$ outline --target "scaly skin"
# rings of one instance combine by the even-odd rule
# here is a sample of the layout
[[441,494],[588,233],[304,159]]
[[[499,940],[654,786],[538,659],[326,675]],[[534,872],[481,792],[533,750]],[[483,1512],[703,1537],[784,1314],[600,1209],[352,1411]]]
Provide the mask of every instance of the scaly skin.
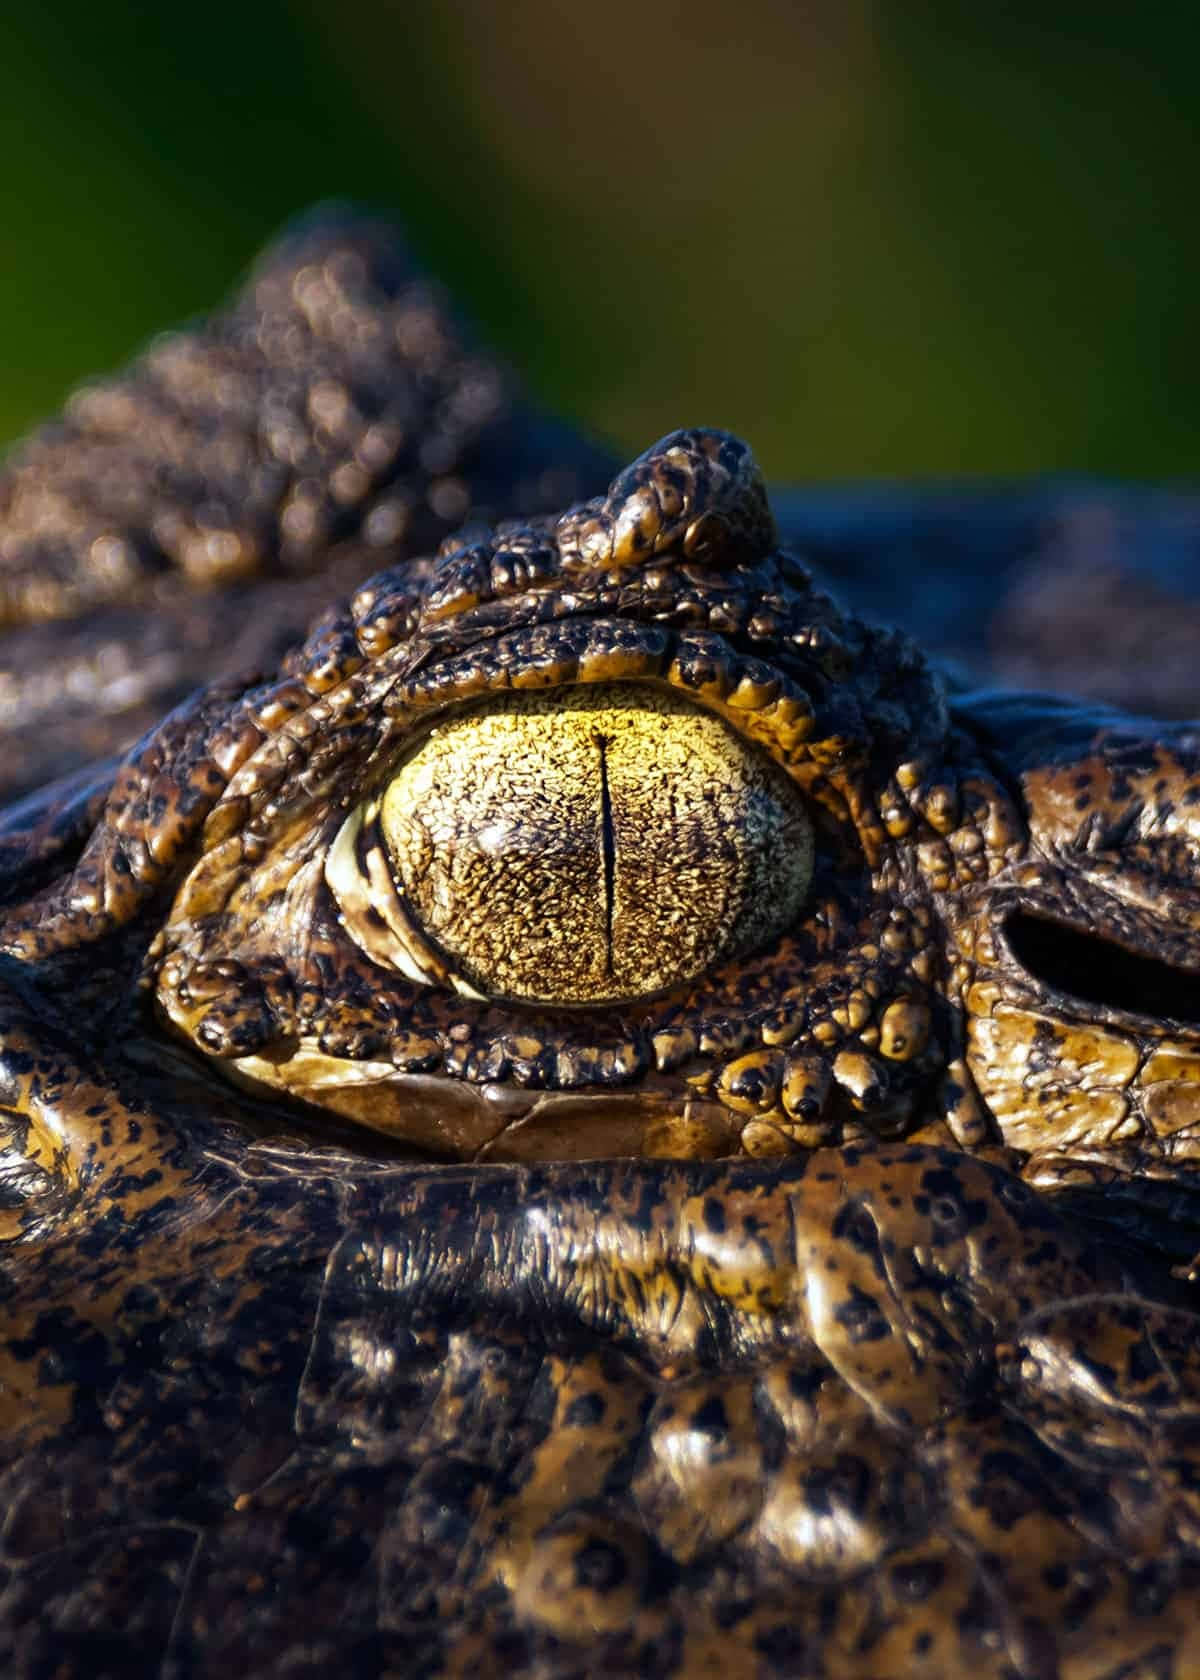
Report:
[[[5,1489],[0,1615],[6,1672],[212,1674],[430,1673],[1096,1676],[1197,1671],[1199,1322],[1183,1267],[1198,1246],[1195,1208],[1197,741],[1185,730],[1031,699],[948,699],[912,642],[843,614],[783,549],[749,451],[725,434],[695,430],[663,439],[590,504],[444,545],[435,562],[397,560],[330,609],[272,677],[202,690],[113,767],[34,796],[0,831],[0,1113],[5,1117],[6,1335],[0,1363]],[[347,820],[364,811],[350,854],[368,870],[372,802],[437,718],[518,693],[614,684],[668,694],[723,721],[750,761],[772,760],[811,813],[816,861],[804,908],[756,946],[648,998],[584,1009],[472,996],[436,951],[423,981],[397,965],[378,872],[356,891],[327,863]]]
[[200,683],[276,663],[329,600],[387,562],[424,555],[462,522],[547,511],[604,486],[614,462],[532,411],[498,361],[471,348],[439,291],[414,269],[400,234],[385,222],[328,212],[302,222],[265,254],[228,310],[190,330],[162,338],[128,371],[78,391],[60,420],[36,433],[0,472],[0,758],[0,799],[5,801],[125,747]]

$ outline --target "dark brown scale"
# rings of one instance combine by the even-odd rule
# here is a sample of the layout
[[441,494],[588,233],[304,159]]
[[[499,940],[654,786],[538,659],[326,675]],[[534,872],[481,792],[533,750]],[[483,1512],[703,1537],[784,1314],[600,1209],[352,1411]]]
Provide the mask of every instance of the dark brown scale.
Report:
[[[84,610],[110,640],[151,622],[150,671],[130,702],[85,729],[26,683],[13,788],[152,726],[123,757],[44,789],[0,817],[0,1229],[6,1317],[0,1360],[5,1517],[0,1545],[0,1668],[12,1676],[389,1674],[962,1676],[1192,1675],[1200,1666],[1195,1256],[1199,1250],[1200,739],[1188,728],[1019,695],[953,695],[910,640],[840,610],[784,548],[749,449],[723,432],[674,432],[600,489],[594,454],[522,417],[488,362],[470,356],[383,226],[318,224],[279,249],[229,316],[160,346],[125,379],[86,395],[14,460],[0,493],[0,568],[14,630],[5,658],[46,661],[50,619],[69,662],[90,658]],[[509,695],[583,683],[648,686],[716,714],[747,754],[770,756],[803,797],[816,836],[812,883],[797,916],[741,955],[636,1001],[520,1004],[460,991],[436,950],[424,982],[387,957],[399,908],[374,881],[357,916],[336,898],[325,863],[345,822],[382,790],[434,721]],[[932,527],[933,569],[954,551],[935,496],[890,516],[853,501],[839,540],[819,500],[782,502],[777,519],[855,575],[863,600]],[[346,867],[371,868],[373,830],[364,818]],[[158,711],[200,675],[219,678],[159,723]],[[228,677],[216,639],[265,675]],[[1031,551],[1013,500],[1013,556]]]

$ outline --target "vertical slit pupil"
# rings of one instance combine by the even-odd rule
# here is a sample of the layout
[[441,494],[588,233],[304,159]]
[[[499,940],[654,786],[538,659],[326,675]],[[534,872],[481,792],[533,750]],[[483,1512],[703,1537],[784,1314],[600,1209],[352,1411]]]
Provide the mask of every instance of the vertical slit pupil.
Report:
[[610,741],[605,735],[598,733],[593,737],[599,753],[601,808],[601,835],[604,877],[605,907],[605,973],[611,977],[613,970],[613,932],[615,877],[615,840],[607,766],[607,749]]

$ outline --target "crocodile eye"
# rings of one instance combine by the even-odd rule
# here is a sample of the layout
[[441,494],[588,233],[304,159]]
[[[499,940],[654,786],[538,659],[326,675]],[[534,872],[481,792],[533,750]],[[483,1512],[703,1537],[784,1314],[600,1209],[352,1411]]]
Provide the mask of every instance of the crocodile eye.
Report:
[[808,892],[813,868],[813,829],[801,796],[784,772],[717,717],[673,696],[629,683],[509,696],[438,723],[375,798],[354,813],[331,850],[326,876],[348,930],[371,955],[419,979],[447,981],[469,995],[565,1005],[605,1004],[661,992],[761,944],[796,917]]

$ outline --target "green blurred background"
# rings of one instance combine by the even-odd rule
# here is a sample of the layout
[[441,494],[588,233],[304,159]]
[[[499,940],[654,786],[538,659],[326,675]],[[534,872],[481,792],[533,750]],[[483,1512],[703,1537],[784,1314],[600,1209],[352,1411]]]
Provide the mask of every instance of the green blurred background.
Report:
[[149,333],[213,304],[282,219],[317,199],[337,195],[400,211],[418,250],[544,400],[632,450],[679,423],[723,424],[744,432],[777,478],[1081,470],[1138,477],[1195,477],[1200,456],[1196,90],[1197,9],[1018,1],[999,8],[916,0],[701,0],[573,6],[541,0],[381,3],[377,0],[209,0],[203,8],[113,4],[7,7],[0,61],[0,318],[3,334],[0,440],[53,411],[73,382],[125,359]]

